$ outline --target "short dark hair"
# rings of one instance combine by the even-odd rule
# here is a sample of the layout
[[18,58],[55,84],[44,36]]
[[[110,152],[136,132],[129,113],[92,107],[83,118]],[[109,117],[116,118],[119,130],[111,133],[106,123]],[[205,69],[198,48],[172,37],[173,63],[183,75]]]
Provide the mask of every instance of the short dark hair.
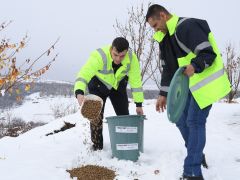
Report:
[[160,12],[163,12],[167,14],[170,14],[167,9],[162,6],[157,4],[152,4],[154,5],[151,5],[148,9],[146,16],[146,19],[147,23],[150,17],[158,17]]
[[116,49],[119,53],[125,51],[123,50],[128,50],[129,46],[129,42],[127,41],[128,40],[122,37],[118,37],[114,39],[112,43],[112,47],[115,47]]

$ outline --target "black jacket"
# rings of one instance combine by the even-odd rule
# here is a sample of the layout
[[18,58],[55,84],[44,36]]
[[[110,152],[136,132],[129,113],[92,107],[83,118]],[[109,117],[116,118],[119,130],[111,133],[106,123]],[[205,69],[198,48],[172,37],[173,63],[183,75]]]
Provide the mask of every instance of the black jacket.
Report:
[[[207,67],[211,65],[216,57],[216,53],[213,50],[212,46],[209,46],[198,51],[199,47],[206,42],[208,42],[208,36],[210,32],[211,32],[207,22],[205,20],[190,18],[188,18],[178,25],[174,34],[170,36],[168,32],[163,39],[159,44],[160,51],[161,55],[160,56],[162,63],[163,71],[161,81],[161,89],[159,94],[163,96],[167,96],[167,90],[169,86],[175,72],[179,68],[177,58],[184,57],[187,55],[187,52],[179,46],[179,42],[177,42],[176,35],[178,40],[185,45],[188,49],[197,54],[195,58],[191,60],[191,64],[195,67],[195,73],[200,73]],[[179,18],[179,22],[184,18]]]

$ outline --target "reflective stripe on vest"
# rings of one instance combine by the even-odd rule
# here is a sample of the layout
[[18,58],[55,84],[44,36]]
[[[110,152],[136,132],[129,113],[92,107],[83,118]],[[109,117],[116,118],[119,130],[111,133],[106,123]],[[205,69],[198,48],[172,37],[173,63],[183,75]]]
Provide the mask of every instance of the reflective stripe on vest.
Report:
[[122,71],[122,73],[124,73],[128,74],[129,70],[130,70],[130,66],[132,61],[132,52],[130,49],[128,52],[130,62],[131,63],[127,64],[127,66],[126,70]]
[[160,59],[160,62],[161,66],[165,66],[166,65],[164,60],[162,59]]
[[[175,37],[177,42],[181,49],[185,51],[187,54],[191,52],[191,50],[184,45],[178,38],[176,32],[175,33]],[[188,19],[190,18],[184,18],[180,20],[177,25],[176,28],[183,22]]]
[[[132,60],[132,52],[130,49],[128,52],[130,62],[131,63],[127,64],[127,66],[126,70],[122,71],[122,73],[127,74],[127,76],[130,69],[130,67]],[[124,77],[122,77],[118,82],[118,86],[119,84],[120,83],[123,78],[124,80]]]
[[169,86],[161,86],[160,89],[160,91],[167,92],[169,91]]
[[195,48],[194,53],[194,54],[198,55],[199,52],[204,49],[211,46],[211,44],[207,41],[201,43]]
[[101,81],[110,91],[112,89],[112,85],[111,85],[104,81],[100,78],[96,76],[99,81]]
[[[195,56],[196,55],[202,50],[206,48],[211,46],[211,44],[207,41],[205,42],[200,43],[198,46],[197,45],[194,51]],[[178,38],[176,33],[175,32],[175,37],[177,42],[181,49],[185,51],[187,54],[191,52],[191,50],[182,43]],[[188,19],[191,19],[189,18],[184,18],[182,19],[178,22],[177,27],[183,22]]]
[[211,82],[215,80],[224,75],[224,68],[223,68],[218,71],[212,74],[201,81],[194,85],[190,88],[191,92],[193,92],[197,90]]
[[[105,75],[110,74],[114,74],[114,71],[112,69],[110,70],[107,69],[107,64],[108,62],[107,57],[104,51],[101,48],[97,49],[97,50],[101,56],[101,57],[103,61],[103,70],[100,70],[99,73],[101,73]],[[130,66],[132,61],[132,52],[130,49],[128,52],[130,62],[131,63],[127,64],[127,66],[126,70],[122,71],[122,73],[124,73],[128,74],[129,70],[130,70]],[[102,80],[101,78],[97,77],[108,89],[111,89],[113,86]],[[124,77],[123,77],[118,81],[118,86],[120,82]]]
[[112,70],[107,70],[107,59],[106,55],[102,49],[100,48],[98,49],[97,50],[101,56],[103,61],[104,67],[103,65],[103,70],[98,71],[103,74],[112,74],[115,72]]
[[143,88],[142,87],[140,88],[131,88],[131,91],[134,92],[143,92]]
[[187,17],[183,18],[180,20],[179,21],[177,24],[178,27],[182,22],[183,22],[188,19],[191,19],[189,18],[185,18]]
[[83,84],[87,84],[87,81],[84,79],[80,77],[76,79],[75,82],[79,81],[85,83]]
[[127,72],[125,73],[128,73],[130,69],[130,67],[132,60],[132,51],[130,49],[128,52],[130,62],[127,66],[127,71],[126,69]]
[[[104,67],[103,65],[103,70],[98,71],[103,74],[111,74],[115,72],[111,69],[112,70],[107,70],[107,59],[106,55],[102,49],[100,48],[98,49],[97,50],[101,56],[103,61]],[[127,66],[127,67],[126,71],[122,71],[127,74],[128,73],[130,69],[130,65],[132,60],[132,52],[130,49],[128,52],[130,62]]]
[[[212,65],[199,74],[197,73],[190,77],[190,81],[189,88],[198,104],[201,109],[202,109],[227,95],[227,94],[230,90],[230,84],[226,74],[224,68],[222,61],[221,56],[217,47],[214,39],[211,32],[208,35],[208,41],[203,42],[196,46],[193,52],[180,41],[177,36],[176,32],[174,33],[177,42],[179,46],[187,55],[183,57],[178,58],[178,61],[179,67],[185,66],[190,64],[192,59],[196,57],[199,53],[202,50],[206,48],[211,46],[217,55]],[[176,29],[180,24],[186,20],[188,19],[186,18],[182,18],[177,25]]]

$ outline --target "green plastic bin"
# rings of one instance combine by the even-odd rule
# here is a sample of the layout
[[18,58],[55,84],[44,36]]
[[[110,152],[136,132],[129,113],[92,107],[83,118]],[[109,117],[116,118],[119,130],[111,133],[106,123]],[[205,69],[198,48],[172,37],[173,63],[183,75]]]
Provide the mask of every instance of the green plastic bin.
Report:
[[145,116],[143,115],[124,115],[120,116],[116,116],[106,117],[108,125],[109,132],[111,145],[112,153],[113,157],[115,157],[122,160],[126,160],[137,161],[141,151],[142,153],[143,151],[143,146],[144,126],[144,122]]

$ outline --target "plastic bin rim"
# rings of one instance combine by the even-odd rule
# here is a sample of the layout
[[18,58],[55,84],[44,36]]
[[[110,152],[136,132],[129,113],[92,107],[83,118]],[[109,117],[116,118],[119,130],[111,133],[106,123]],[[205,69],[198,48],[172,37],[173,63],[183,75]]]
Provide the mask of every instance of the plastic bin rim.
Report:
[[112,116],[106,117],[107,120],[110,119],[122,118],[131,117],[143,117],[141,118],[146,119],[146,115],[120,115],[118,116]]

